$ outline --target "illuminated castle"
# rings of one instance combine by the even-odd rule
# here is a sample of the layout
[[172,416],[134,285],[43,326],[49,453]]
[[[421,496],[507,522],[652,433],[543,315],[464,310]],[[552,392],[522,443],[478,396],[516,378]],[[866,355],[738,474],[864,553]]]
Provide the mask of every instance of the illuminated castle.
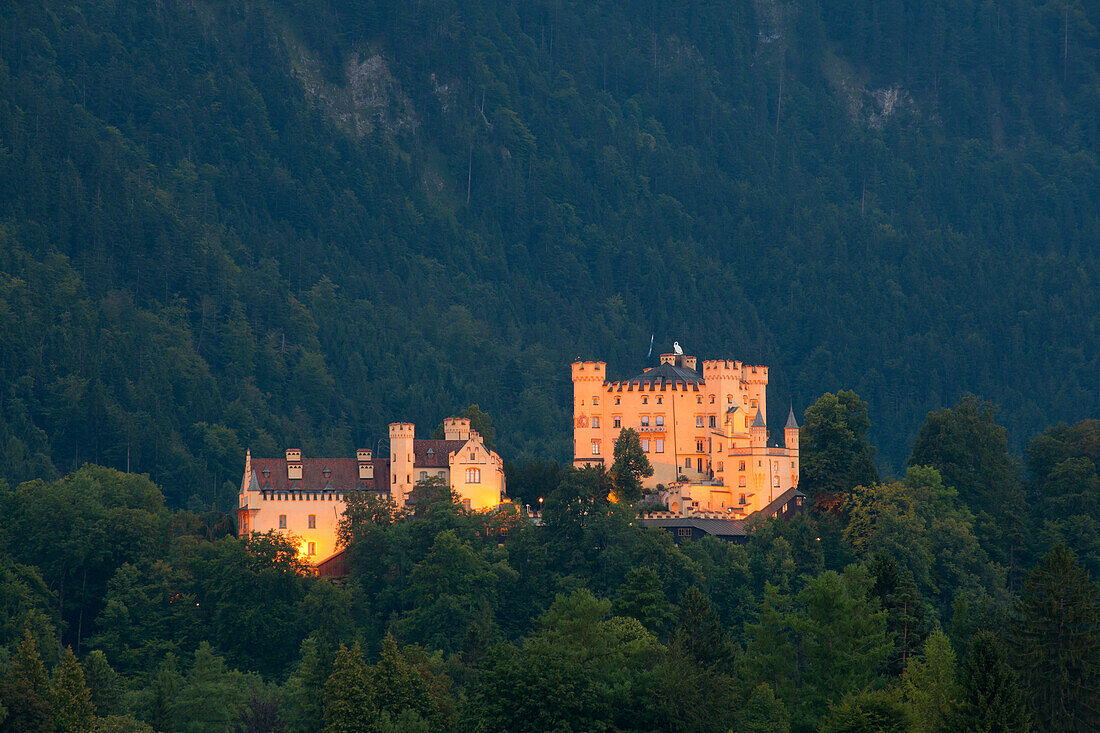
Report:
[[416,482],[432,477],[439,477],[453,488],[468,510],[492,509],[500,503],[505,488],[503,463],[499,455],[485,446],[483,438],[471,428],[469,419],[452,417],[444,420],[444,440],[415,440],[413,423],[392,423],[389,427],[389,457],[375,458],[370,449],[358,449],[355,458],[303,458],[300,449],[286,449],[285,458],[274,459],[252,458],[250,451],[246,453],[244,474],[239,494],[238,535],[244,537],[253,532],[280,531],[300,538],[299,554],[314,565],[337,553],[336,529],[345,507],[345,495],[359,490],[391,495],[399,509],[404,506]]
[[718,512],[740,518],[762,509],[798,482],[798,426],[791,410],[784,431],[784,446],[770,445],[766,421],[766,390],[769,368],[727,360],[704,361],[698,371],[696,357],[676,353],[660,355],[660,364],[626,380],[608,380],[605,362],[579,361],[572,364],[574,392],[574,465],[601,464],[611,469],[615,441],[623,428],[632,428],[640,434],[642,447],[654,468],[654,475],[645,482],[648,489],[660,488],[659,497],[673,513]]

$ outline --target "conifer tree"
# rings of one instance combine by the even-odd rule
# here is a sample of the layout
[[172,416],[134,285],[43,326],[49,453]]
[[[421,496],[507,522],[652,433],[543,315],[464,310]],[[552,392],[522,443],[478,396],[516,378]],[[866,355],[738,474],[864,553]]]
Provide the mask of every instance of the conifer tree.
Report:
[[676,646],[702,667],[729,669],[733,663],[734,648],[710,599],[696,586],[691,586],[685,592],[681,601],[679,612],[680,623],[676,633]]
[[360,646],[357,642],[349,649],[342,645],[337,653],[333,671],[325,684],[324,697],[324,729],[326,733],[358,733],[371,730],[378,716],[370,669],[364,660]]
[[110,665],[105,654],[98,650],[94,650],[85,657],[82,665],[85,680],[91,696],[91,700],[98,714],[102,716],[110,715],[117,710],[121,694],[121,682],[118,674]]
[[296,670],[287,681],[284,690],[284,715],[289,733],[304,733],[317,729],[321,724],[324,711],[324,690],[328,674],[321,656],[317,640],[311,636],[303,640],[300,649],[300,658]]
[[1016,665],[1021,672],[1022,681],[1035,710],[1037,726],[1045,730],[1060,731],[1100,729],[1100,603],[1097,585],[1090,580],[1087,571],[1080,567],[1074,554],[1059,543],[1042,560],[1029,576],[1015,608],[1013,641]]
[[948,637],[938,628],[930,634],[923,650],[923,658],[910,658],[903,675],[902,688],[914,729],[920,733],[935,733],[944,729],[947,720],[958,703],[960,692],[957,679],[956,658]]
[[746,624],[747,647],[744,659],[745,672],[749,681],[768,685],[782,696],[790,687],[795,675],[796,658],[792,628],[788,608],[791,600],[770,583],[766,583],[757,622],[753,624]]
[[0,678],[0,706],[4,713],[0,721],[0,733],[30,733],[40,731],[44,733],[54,730],[53,712],[50,703],[49,681],[33,636],[27,629],[12,659],[6,675]]
[[371,684],[377,698],[380,710],[388,714],[391,720],[396,720],[408,711],[414,712],[424,720],[431,720],[435,711],[431,710],[427,686],[419,671],[413,667],[397,647],[396,641],[392,634],[387,634],[383,639],[380,659],[371,671]]
[[23,680],[35,694],[40,696],[44,699],[48,697],[50,689],[48,676],[37,647],[37,643],[28,628],[24,634],[11,663],[11,675],[13,679]]
[[641,478],[652,477],[654,470],[642,447],[638,433],[631,428],[625,428],[620,433],[614,444],[614,461],[609,472],[614,480],[615,493],[620,500],[632,502],[640,498],[642,494]]
[[1025,733],[1033,729],[1026,710],[1016,674],[1010,666],[1001,650],[1002,642],[989,631],[982,631],[975,636],[971,643],[969,652],[961,668],[959,704],[948,718],[947,730],[970,731],[977,733]]
[[81,733],[90,729],[95,716],[95,709],[80,665],[70,648],[66,647],[62,652],[58,665],[54,669],[51,682],[51,698],[57,733]]

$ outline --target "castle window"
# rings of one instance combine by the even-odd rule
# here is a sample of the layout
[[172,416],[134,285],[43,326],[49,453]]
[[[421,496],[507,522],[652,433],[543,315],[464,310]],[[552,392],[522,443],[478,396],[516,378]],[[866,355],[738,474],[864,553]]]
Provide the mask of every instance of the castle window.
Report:
[[599,404],[598,401],[598,397],[594,396],[592,399],[592,404],[593,406],[597,406]]
[[648,453],[650,447],[649,443],[650,443],[649,439],[641,439],[641,445],[644,452]]
[[747,503],[745,494],[740,494],[739,499],[739,504],[744,505]]
[[643,396],[642,400],[642,404],[648,404],[648,398],[647,396]]
[[648,427],[650,423],[649,422],[649,417],[648,415],[644,415],[640,417],[641,426],[644,427]]
[[287,529],[287,515],[283,514],[284,515],[279,515],[279,529]]
[[427,479],[428,475],[427,471],[421,471],[420,474],[420,480],[423,481]]
[[445,471],[441,471],[438,471],[437,476],[442,479],[443,478],[445,478]]
[[664,425],[664,415],[655,415],[655,425],[659,427]]
[[662,404],[663,401],[661,396],[657,396],[656,401],[657,404]]
[[692,533],[691,527],[682,527],[677,529],[677,533],[679,537],[685,537],[690,538]]
[[470,455],[470,461],[476,461],[477,458],[476,453],[471,452]]
[[307,527],[310,529],[316,529],[316,515],[310,514],[307,519]]
[[780,480],[778,476],[774,476],[773,479],[773,486],[777,489],[780,485]]
[[323,469],[322,473],[326,479],[330,478],[332,472],[331,471],[329,467],[325,466]]
[[750,399],[750,407],[754,409],[758,407],[758,402],[756,399],[752,399],[751,401]]
[[467,512],[471,511],[471,500],[468,498],[463,498],[462,503],[464,508]]
[[715,402],[715,397],[714,395],[710,395],[710,404],[714,404]]
[[709,417],[709,427],[711,428],[715,428],[716,426],[716,416],[712,415],[710,416]]
[[618,396],[616,396],[615,399],[615,404],[618,405],[621,403],[621,398]]
[[728,404],[732,404],[733,400],[733,395],[731,394],[729,395],[727,395],[727,402]]
[[655,453],[664,453],[664,440],[660,438],[655,439]]
[[599,421],[600,423],[600,421],[598,416],[592,416],[591,427],[597,430],[600,426]]
[[703,399],[701,395],[699,396],[697,396],[697,404],[703,404]]
[[699,453],[703,453],[704,451],[704,445],[702,440],[697,440],[696,447],[696,452]]
[[269,478],[270,474],[271,473],[269,468],[265,466],[263,470],[262,469],[262,474],[265,478],[265,479]]
[[434,450],[430,447],[426,450],[426,455],[428,459],[432,459],[434,456]]
[[717,468],[716,470],[720,472],[723,471],[723,462],[718,460],[717,464]]
[[746,477],[744,476],[740,476],[739,479],[739,487],[746,487]]
[[704,417],[700,415],[696,417],[696,428],[700,428],[704,427]]
[[476,468],[471,468],[466,470],[466,483],[470,484],[475,483],[481,483],[481,475],[480,469]]
[[685,459],[685,468],[690,468],[691,466],[691,461],[690,457]]
[[621,428],[621,418],[620,416],[616,416],[614,417],[613,418],[613,427],[616,428]]
[[315,542],[307,542],[307,555],[314,556],[316,553]]
[[600,451],[600,441],[594,439],[591,444],[592,452],[593,455],[599,455]]

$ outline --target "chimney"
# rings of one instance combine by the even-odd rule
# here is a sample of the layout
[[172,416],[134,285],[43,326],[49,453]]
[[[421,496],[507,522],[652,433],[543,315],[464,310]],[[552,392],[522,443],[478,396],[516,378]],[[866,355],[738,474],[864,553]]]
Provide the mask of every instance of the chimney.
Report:
[[301,449],[286,449],[286,460],[287,464],[288,480],[301,480],[302,476],[303,466],[301,460]]
[[372,458],[372,453],[371,449],[357,449],[358,475],[360,480],[373,479],[374,477]]

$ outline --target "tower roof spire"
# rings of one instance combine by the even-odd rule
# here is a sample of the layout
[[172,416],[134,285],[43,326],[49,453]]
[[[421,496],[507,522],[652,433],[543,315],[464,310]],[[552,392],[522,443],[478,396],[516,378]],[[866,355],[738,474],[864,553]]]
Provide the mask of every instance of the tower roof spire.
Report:
[[798,428],[799,426],[796,420],[795,415],[793,411],[793,405],[792,403],[789,413],[787,421],[784,429]]
[[758,408],[756,416],[752,424],[752,427],[766,427],[766,422],[763,416],[762,410]]

